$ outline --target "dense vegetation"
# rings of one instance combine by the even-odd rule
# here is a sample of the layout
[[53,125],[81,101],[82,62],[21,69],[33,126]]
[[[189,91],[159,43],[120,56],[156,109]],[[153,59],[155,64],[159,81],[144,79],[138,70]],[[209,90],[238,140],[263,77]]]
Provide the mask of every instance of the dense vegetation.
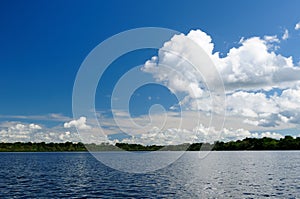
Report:
[[260,139],[254,138],[245,138],[244,140],[240,141],[241,140],[228,142],[227,143],[221,142],[216,142],[215,147],[214,145],[214,150],[219,150],[217,151],[224,150],[300,150],[300,137],[297,137],[296,139],[291,136],[285,136],[285,137],[279,140],[274,139],[265,137]]
[[106,151],[117,150],[118,148],[112,145],[105,143],[99,145],[93,144],[74,143],[70,142],[60,143],[47,143],[43,142],[39,143],[30,143],[32,142],[25,143],[18,142],[14,143],[0,143],[0,152],[55,152],[82,151],[87,151],[88,148],[91,151]]
[[209,150],[213,147],[213,150],[219,151],[242,150],[300,150],[300,137],[294,138],[291,136],[286,136],[279,140],[274,139],[265,137],[260,139],[256,138],[246,138],[242,140],[226,142],[216,142],[214,145],[205,143],[183,144],[179,145],[157,146],[158,145],[145,146],[138,144],[117,143],[115,146],[107,143],[99,144],[101,145],[92,144],[74,143],[70,142],[62,143],[47,143],[43,142],[39,143],[30,143],[32,142],[24,143],[19,142],[13,143],[0,143],[0,152],[49,152],[72,151],[87,151],[87,149],[91,151],[118,151],[122,149],[128,151],[153,151],[157,150],[170,151],[179,151],[186,150],[190,151]]
[[274,139],[265,137],[263,138],[246,138],[242,140],[233,141],[227,142],[221,142],[217,141],[216,143],[212,144],[204,143],[184,144],[178,145],[158,146],[154,145],[150,146],[145,146],[137,144],[131,144],[117,143],[116,146],[124,150],[131,151],[150,151],[154,150],[175,151],[187,150],[190,151],[209,150],[221,151],[240,150],[300,150],[300,137],[294,138],[291,136],[286,136],[279,140]]

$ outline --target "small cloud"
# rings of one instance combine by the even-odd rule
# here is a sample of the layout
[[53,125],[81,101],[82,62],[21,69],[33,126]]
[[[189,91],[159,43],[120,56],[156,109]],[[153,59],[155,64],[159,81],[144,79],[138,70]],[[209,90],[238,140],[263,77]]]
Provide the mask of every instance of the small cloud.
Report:
[[69,121],[71,118],[67,116],[65,116],[61,114],[53,113],[49,113],[51,114],[43,115],[0,115],[0,118],[5,119],[13,119],[30,120],[49,121]]
[[71,133],[68,131],[59,135],[59,139],[62,141],[70,141],[70,137]]
[[300,22],[298,22],[295,26],[295,30],[299,30],[300,28]]
[[243,38],[242,36],[240,40],[239,39],[239,44],[242,44],[245,40],[244,36]]
[[67,116],[61,115],[63,114],[56,113],[52,113],[46,116],[46,117],[50,119],[48,120],[61,121],[69,121],[71,118]]
[[42,129],[41,126],[40,126],[36,124],[33,124],[33,123],[29,125],[30,130],[31,129],[35,129],[38,130]]
[[284,137],[284,136],[278,133],[272,132],[264,132],[258,137],[260,138],[267,137],[275,139],[279,139]]
[[83,130],[87,130],[92,128],[90,126],[86,124],[86,117],[81,117],[77,120],[73,120],[69,122],[64,123],[64,128],[68,128],[75,127],[78,129]]
[[277,42],[275,43],[280,43],[280,41],[277,37],[277,35],[271,36],[266,36],[268,35],[264,36],[264,40],[271,43]]
[[289,37],[289,33],[287,29],[285,29],[285,31],[282,37],[282,40],[287,40]]

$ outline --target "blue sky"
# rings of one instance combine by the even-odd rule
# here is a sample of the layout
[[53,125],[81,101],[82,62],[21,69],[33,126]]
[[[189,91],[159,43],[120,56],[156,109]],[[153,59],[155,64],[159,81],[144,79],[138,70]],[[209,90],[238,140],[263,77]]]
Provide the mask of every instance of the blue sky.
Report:
[[[212,36],[219,51],[224,52],[243,36],[247,37],[255,35],[275,34],[279,32],[283,32],[283,28],[291,28],[297,23],[300,17],[298,10],[300,4],[297,0],[286,3],[282,1],[256,1],[241,2],[237,1],[227,2],[206,1],[202,2],[194,1],[188,4],[181,1],[154,1],[148,4],[138,1],[133,1],[129,3],[125,1],[102,2],[94,1],[87,2],[79,1],[53,1],[49,2],[39,1],[1,1],[0,21],[1,25],[1,75],[0,82],[2,94],[0,108],[2,114],[46,114],[50,112],[55,112],[71,115],[71,92],[76,73],[82,61],[91,50],[102,41],[114,34],[132,28],[147,26],[155,26],[171,28],[185,33],[191,29],[200,28],[209,32]],[[288,55],[293,55],[297,58],[296,44],[283,44],[281,51]]]
[[[262,37],[266,35],[277,35],[281,37],[287,28],[289,32],[289,38],[280,42],[280,47],[276,52],[286,57],[292,56],[295,64],[300,61],[300,31],[295,30],[295,26],[300,20],[300,2],[296,0],[286,1],[194,1],[187,2],[181,1],[161,1],[155,0],[150,2],[140,1],[38,1],[4,1],[0,1],[0,24],[1,30],[0,45],[0,88],[1,92],[0,105],[0,122],[15,122],[38,123],[42,126],[53,126],[64,123],[67,119],[72,117],[72,91],[77,71],[88,53],[101,42],[113,35],[129,29],[149,26],[169,28],[187,34],[194,29],[199,29],[211,36],[214,44],[214,52],[220,52],[220,57],[225,56],[231,48],[241,46],[240,42],[241,38]],[[110,96],[113,85],[124,72],[137,65],[142,65],[153,56],[157,55],[158,51],[149,49],[131,53],[116,60],[101,81],[106,82],[96,96],[96,106],[99,111],[109,111]],[[177,102],[168,90],[149,86],[139,91],[144,95],[143,101],[133,97],[132,114],[142,114],[153,103],[159,102],[168,107]],[[50,114],[60,115],[61,120],[48,120]],[[32,116],[46,116],[44,118]]]

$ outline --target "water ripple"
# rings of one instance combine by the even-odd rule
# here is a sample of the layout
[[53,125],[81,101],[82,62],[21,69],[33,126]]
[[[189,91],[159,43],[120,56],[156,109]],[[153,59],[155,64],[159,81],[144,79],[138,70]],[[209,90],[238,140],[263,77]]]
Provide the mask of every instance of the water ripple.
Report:
[[[116,171],[100,163],[88,153],[0,153],[0,198],[226,198],[230,197],[237,198],[300,198],[300,185],[300,165],[299,152],[286,152],[213,152],[204,159],[200,159],[198,152],[188,152],[176,162],[168,167],[152,173],[144,174],[133,174]],[[115,153],[105,155],[114,155]]]

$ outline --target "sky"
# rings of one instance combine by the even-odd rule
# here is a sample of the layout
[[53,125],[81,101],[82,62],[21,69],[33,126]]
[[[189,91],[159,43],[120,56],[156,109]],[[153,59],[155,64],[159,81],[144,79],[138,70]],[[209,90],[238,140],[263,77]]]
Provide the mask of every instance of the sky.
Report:
[[[209,141],[218,139],[226,141],[240,139],[247,137],[261,137],[265,136],[279,138],[287,134],[296,136],[300,134],[299,124],[300,120],[300,24],[299,1],[232,1],[152,1],[148,3],[141,1],[49,1],[4,1],[0,1],[0,89],[1,93],[0,104],[0,141],[6,142],[23,141],[42,141],[51,142],[78,141],[84,137],[83,141],[90,142],[112,141],[116,138],[125,138],[122,142],[150,144],[168,144],[184,142]],[[95,47],[110,37],[123,31],[142,27],[161,27],[175,30],[181,33],[163,42],[160,49],[145,49],[133,51],[121,56],[112,63],[100,79],[95,98],[95,107],[98,121],[90,121],[86,115],[73,118],[72,105],[72,93],[76,76],[84,60]],[[174,51],[196,61],[195,51],[187,39],[199,45],[214,64],[222,79],[225,89],[226,105],[212,105],[209,96],[216,94],[207,88],[205,80],[193,68],[178,57],[172,57],[167,51]],[[156,84],[143,85],[132,94],[129,104],[129,114],[122,109],[111,108],[112,92],[121,77],[136,66],[140,66],[140,72],[151,76]],[[166,72],[161,65],[168,65],[178,73]],[[224,116],[219,107],[226,109],[225,124],[221,127]],[[213,113],[217,124],[209,123]],[[128,118],[136,123],[141,125],[132,125]],[[102,130],[99,136],[98,122]],[[148,127],[142,125],[152,122]]]

